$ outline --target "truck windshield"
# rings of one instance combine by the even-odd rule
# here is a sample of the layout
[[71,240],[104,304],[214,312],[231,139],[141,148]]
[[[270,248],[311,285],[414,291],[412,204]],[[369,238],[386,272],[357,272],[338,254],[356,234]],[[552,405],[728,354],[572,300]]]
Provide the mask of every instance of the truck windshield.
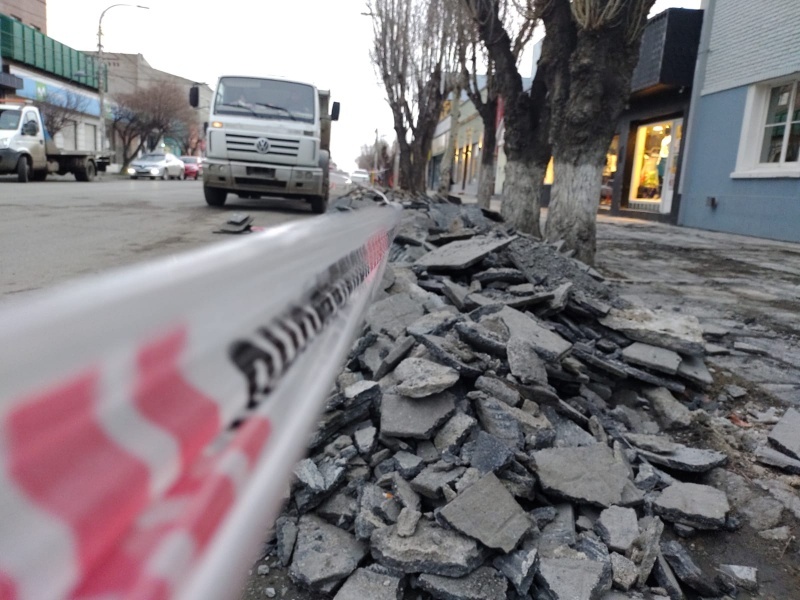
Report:
[[0,109],[0,130],[17,130],[21,116],[21,111],[8,109]]
[[250,115],[265,119],[284,119],[313,123],[315,115],[315,96],[313,86],[277,80],[239,77],[225,77],[220,80],[215,101],[215,114]]

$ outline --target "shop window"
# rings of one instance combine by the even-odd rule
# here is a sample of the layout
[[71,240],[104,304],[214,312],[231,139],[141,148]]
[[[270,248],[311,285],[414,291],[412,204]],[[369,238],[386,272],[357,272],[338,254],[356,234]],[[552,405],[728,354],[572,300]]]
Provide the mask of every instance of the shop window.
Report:
[[800,177],[800,81],[795,78],[775,81],[769,83],[751,86],[748,92],[735,171],[730,175],[735,178]]
[[629,208],[665,213],[670,213],[675,187],[679,160],[680,144],[683,132],[683,119],[673,119],[639,126],[637,130],[628,204]]

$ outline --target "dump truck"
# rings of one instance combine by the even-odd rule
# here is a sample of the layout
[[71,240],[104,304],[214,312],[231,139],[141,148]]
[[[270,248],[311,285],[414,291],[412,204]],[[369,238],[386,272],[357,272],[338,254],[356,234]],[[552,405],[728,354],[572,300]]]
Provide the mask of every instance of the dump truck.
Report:
[[105,171],[109,162],[108,158],[91,151],[68,151],[59,149],[46,130],[42,115],[37,107],[27,103],[19,104],[0,101],[0,175],[16,174],[19,182],[44,181],[48,174],[56,173],[60,175],[72,173],[78,181],[93,181],[98,171]]
[[[209,206],[223,207],[230,192],[242,198],[260,198],[264,196],[306,200],[317,214],[326,212],[328,202],[331,123],[338,120],[340,108],[339,102],[330,103],[330,92],[321,90],[308,83],[275,78],[225,75],[219,78],[210,108],[209,120],[206,124],[206,160],[203,175],[204,199]],[[199,107],[199,88],[195,86],[190,89],[190,105]]]

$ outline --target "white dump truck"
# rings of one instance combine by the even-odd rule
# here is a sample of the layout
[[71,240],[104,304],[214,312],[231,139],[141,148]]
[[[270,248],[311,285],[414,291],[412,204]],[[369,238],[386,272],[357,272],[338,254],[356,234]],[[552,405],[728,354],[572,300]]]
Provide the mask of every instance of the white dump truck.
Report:
[[[339,102],[330,103],[330,93],[309,84],[285,79],[239,76],[221,76],[218,81],[210,109],[206,145],[206,161],[203,173],[204,200],[211,206],[223,206],[229,193],[234,193],[243,198],[278,197],[303,199],[309,202],[314,213],[325,213],[328,200],[331,122],[339,119]],[[194,86],[190,92],[190,105],[199,106],[199,90]]]
[[16,174],[19,182],[42,181],[51,173],[63,174],[72,173],[78,181],[92,181],[98,170],[105,171],[108,161],[108,157],[102,157],[91,151],[68,151],[59,149],[47,133],[41,113],[37,107],[27,103],[0,103],[0,175]]

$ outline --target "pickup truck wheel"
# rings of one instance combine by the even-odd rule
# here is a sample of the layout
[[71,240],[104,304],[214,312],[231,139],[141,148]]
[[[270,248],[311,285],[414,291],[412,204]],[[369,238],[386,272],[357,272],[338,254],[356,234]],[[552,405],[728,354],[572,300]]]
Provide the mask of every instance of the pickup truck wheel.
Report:
[[76,180],[82,182],[89,182],[94,180],[96,173],[96,167],[94,161],[88,159],[81,168],[77,169],[74,173]]
[[320,196],[311,198],[311,209],[314,214],[324,214],[327,210],[328,201],[327,197],[323,196]]
[[18,181],[22,183],[27,183],[31,178],[31,167],[30,163],[26,157],[23,156],[19,158],[17,165],[17,171]]
[[220,207],[224,205],[227,197],[227,192],[223,189],[206,186],[204,186],[204,196],[207,203],[210,206]]

